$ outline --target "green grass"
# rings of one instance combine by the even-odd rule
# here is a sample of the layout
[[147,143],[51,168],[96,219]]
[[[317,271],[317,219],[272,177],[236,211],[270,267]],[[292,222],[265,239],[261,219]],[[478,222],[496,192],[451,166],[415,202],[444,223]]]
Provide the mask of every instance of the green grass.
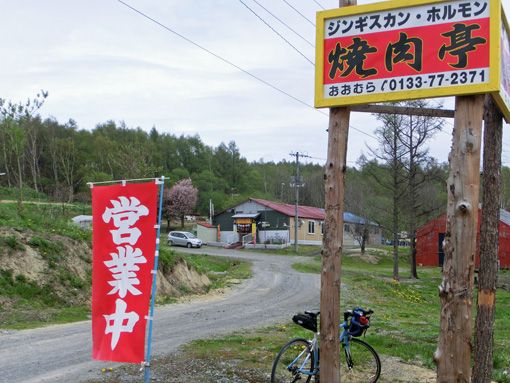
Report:
[[[438,343],[440,303],[438,289],[442,279],[441,268],[431,267],[422,267],[418,269],[418,280],[408,278],[410,271],[407,252],[402,253],[399,262],[400,282],[393,281],[393,259],[381,248],[371,253],[378,259],[377,265],[365,262],[358,257],[343,256],[342,273],[341,311],[357,307],[372,308],[375,312],[365,339],[382,355],[394,356],[410,362],[418,362],[429,368],[434,369],[432,357]],[[294,313],[289,313],[289,321],[275,326],[265,327],[249,331],[236,332],[225,336],[191,342],[183,349],[183,356],[190,359],[199,358],[215,358],[220,360],[235,358],[238,368],[246,370],[270,371],[274,358],[284,344],[296,337],[309,338],[311,333],[292,323],[290,319]],[[493,380],[501,383],[510,381],[510,293],[500,288],[497,293]],[[320,256],[294,265],[294,268],[302,272],[320,273],[321,267]],[[297,312],[308,308],[296,308]]]
[[[400,282],[393,281],[393,257],[378,255],[380,261],[376,264],[366,263],[358,257],[343,257],[342,266],[342,282],[345,286],[341,294],[341,306],[343,310],[359,306],[372,308],[375,312],[367,339],[380,354],[395,356],[407,361],[420,361],[427,367],[434,368],[432,356],[437,347],[440,315],[440,300],[438,294],[438,288],[442,280],[441,269],[436,267],[424,267],[418,268],[419,279],[409,279],[410,266],[405,253],[399,260],[399,270]],[[493,379],[499,382],[510,382],[510,293],[502,289],[497,289],[496,318],[494,342],[494,369]],[[316,258],[316,264],[320,266],[320,260]],[[502,271],[502,276],[509,272]]]
[[[159,258],[158,267],[164,271],[168,272],[179,259],[184,259],[187,263],[189,267],[193,268],[199,273],[206,273],[212,284],[207,287],[208,291],[215,289],[229,286],[238,280],[250,278],[252,274],[251,267],[251,263],[227,258],[211,256],[207,254],[181,254],[174,250],[163,247],[160,251]],[[187,294],[190,292],[183,287],[180,291]]]
[[249,252],[259,252],[263,251],[264,253],[268,253],[280,255],[287,255],[291,256],[295,255],[305,255],[307,256],[316,255],[314,256],[320,255],[320,253],[322,246],[316,245],[318,246],[312,245],[302,245],[298,246],[298,253],[296,254],[294,246],[293,245],[288,247],[280,249],[256,249],[242,250]]
[[[0,295],[12,299],[12,305],[8,310],[0,305],[0,328],[22,329],[38,327],[45,324],[64,323],[87,319],[87,315],[90,314],[90,307],[81,305],[74,308],[68,297],[61,297],[55,294],[52,284],[48,282],[43,284],[28,280],[23,274],[13,275],[12,270],[7,270],[0,270]],[[73,288],[83,288],[86,283],[78,278],[72,276],[68,273],[61,273],[62,278],[67,278],[65,282]]]
[[61,324],[87,320],[90,320],[90,308],[85,306],[75,307],[64,307],[52,308],[44,307],[37,310],[33,309],[38,307],[31,306],[19,305],[16,310],[12,312],[7,316],[3,316],[0,328],[4,328],[20,330],[40,327],[44,325]]
[[91,215],[91,207],[84,205],[77,206],[73,205],[45,204],[37,204],[29,202],[25,202],[20,212],[18,212],[16,203],[0,203],[0,227],[9,227],[18,230],[30,229],[42,234],[47,233],[64,235],[73,239],[83,241],[92,241],[92,231],[83,229],[75,225],[69,224],[70,219],[78,215]]

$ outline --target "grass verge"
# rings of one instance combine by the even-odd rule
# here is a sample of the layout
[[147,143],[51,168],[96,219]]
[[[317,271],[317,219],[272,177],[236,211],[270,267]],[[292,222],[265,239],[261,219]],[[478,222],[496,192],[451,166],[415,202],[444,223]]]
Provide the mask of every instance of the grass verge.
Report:
[[[358,256],[344,255],[342,265],[342,288],[341,309],[346,310],[356,307],[373,308],[375,312],[365,339],[382,355],[393,356],[409,363],[415,363],[433,369],[432,355],[437,347],[439,328],[440,301],[438,295],[438,287],[442,280],[441,269],[433,267],[423,267],[418,270],[419,280],[406,278],[411,273],[406,253],[401,256],[399,273],[402,279],[398,282],[393,280],[393,259],[382,251],[373,251],[371,262],[366,262]],[[266,381],[274,360],[281,347],[291,339],[298,337],[308,338],[310,333],[291,322],[290,318],[293,313],[289,313],[289,321],[275,326],[264,327],[248,332],[235,332],[226,336],[194,341],[184,347],[178,357],[190,360],[206,360],[209,365],[219,364],[234,360],[237,374],[258,371],[259,380],[247,380],[251,382]],[[510,293],[500,288],[497,293],[496,328],[494,338],[494,360],[493,381],[504,383],[510,382]],[[320,258],[317,257],[312,261],[293,265],[298,271],[320,273]],[[502,271],[502,278],[510,278],[509,272]],[[296,312],[312,308],[296,308]]]

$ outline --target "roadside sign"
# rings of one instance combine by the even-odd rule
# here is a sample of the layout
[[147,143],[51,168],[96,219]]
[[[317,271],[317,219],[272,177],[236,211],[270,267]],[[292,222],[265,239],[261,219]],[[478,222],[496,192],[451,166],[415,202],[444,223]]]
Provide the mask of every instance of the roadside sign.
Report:
[[506,121],[510,123],[510,51],[509,28],[504,12],[502,12],[501,25],[500,29],[501,33],[500,37],[501,41],[501,45],[500,50],[501,54],[500,59],[500,91],[494,94],[495,100],[504,116]]
[[[508,41],[508,27],[505,21],[500,0],[456,0],[452,1],[418,0],[411,2],[407,0],[397,0],[358,6],[345,7],[317,13],[317,24],[315,106],[319,108],[423,98],[486,93],[500,93],[500,89],[506,89],[506,105],[510,105],[510,84],[507,65],[510,52]],[[506,31],[506,46],[501,42]],[[507,76],[504,83],[501,72],[505,72]],[[504,57],[504,46],[508,56]],[[503,103],[504,95],[499,99]]]

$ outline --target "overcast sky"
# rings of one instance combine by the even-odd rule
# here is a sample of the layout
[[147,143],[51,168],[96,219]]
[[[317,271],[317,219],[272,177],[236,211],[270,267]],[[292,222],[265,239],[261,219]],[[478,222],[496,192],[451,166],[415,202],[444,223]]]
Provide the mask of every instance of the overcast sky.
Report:
[[[313,105],[314,87],[315,23],[316,11],[338,8],[338,0],[127,0],[124,4],[117,0],[16,0],[3,5],[0,15],[0,28],[2,39],[2,59],[0,63],[0,98],[20,102],[34,97],[42,89],[50,93],[39,114],[44,118],[52,117],[62,124],[73,118],[80,129],[92,130],[96,125],[111,120],[148,131],[154,126],[161,133],[192,135],[198,134],[206,145],[216,147],[222,142],[235,141],[242,155],[250,161],[292,161],[291,153],[300,152],[310,156],[309,161],[323,163],[327,156],[327,139],[328,109],[315,109]],[[351,113],[348,153],[348,164],[352,167],[362,153],[367,153],[366,145],[377,146],[373,131],[381,124],[368,114]],[[443,133],[438,134],[429,152],[441,162],[447,161],[451,145],[452,120],[448,120]],[[504,125],[503,162],[510,167],[510,126]],[[510,0],[503,0],[505,10],[510,13]],[[447,99],[446,106],[453,108],[453,99]],[[359,5],[374,1],[358,0]],[[438,100],[430,100],[431,106],[437,105]]]

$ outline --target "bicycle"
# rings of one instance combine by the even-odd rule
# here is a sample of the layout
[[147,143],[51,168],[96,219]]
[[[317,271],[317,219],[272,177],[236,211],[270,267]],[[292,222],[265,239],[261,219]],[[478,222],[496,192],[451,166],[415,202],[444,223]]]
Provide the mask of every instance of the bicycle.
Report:
[[[344,321],[339,327],[343,329],[340,336],[340,365],[341,383],[361,382],[366,383],[374,383],[378,380],[381,370],[381,363],[377,352],[366,342],[356,338],[362,335],[370,326],[369,321],[373,310],[364,310],[360,308],[344,312]],[[303,379],[303,383],[309,383],[313,377],[316,383],[320,380],[318,335],[317,320],[320,311],[305,311],[305,314],[297,314],[292,318],[295,323],[314,333],[313,339],[308,340],[301,338],[294,339],[285,345],[278,354],[274,363],[271,374],[271,383],[294,383]]]

